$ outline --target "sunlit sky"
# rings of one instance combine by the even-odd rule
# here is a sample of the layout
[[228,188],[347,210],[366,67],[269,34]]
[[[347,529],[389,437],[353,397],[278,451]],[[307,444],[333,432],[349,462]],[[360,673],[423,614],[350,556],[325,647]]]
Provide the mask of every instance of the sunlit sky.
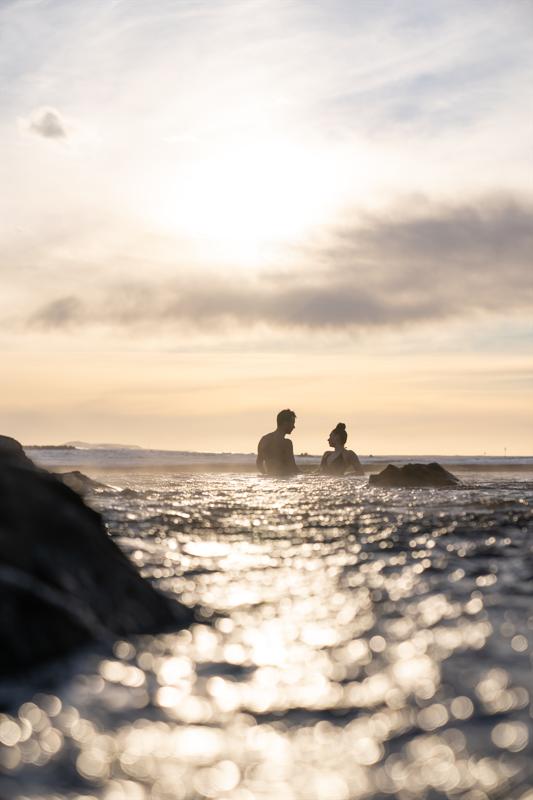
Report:
[[533,7],[530,0],[368,0],[3,0],[0,6],[0,237],[2,390],[0,394],[0,431],[31,445],[75,440],[119,442],[172,449],[252,451],[281,407],[296,410],[295,451],[321,452],[337,421],[347,423],[350,444],[358,453],[533,454]]

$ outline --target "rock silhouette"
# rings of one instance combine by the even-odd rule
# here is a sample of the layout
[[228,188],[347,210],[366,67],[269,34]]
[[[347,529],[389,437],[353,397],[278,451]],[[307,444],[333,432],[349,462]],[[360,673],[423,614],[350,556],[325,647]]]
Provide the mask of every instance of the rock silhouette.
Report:
[[427,464],[415,463],[408,464],[402,467],[397,467],[390,464],[380,473],[369,477],[369,485],[387,488],[438,488],[453,487],[458,485],[462,482],[454,475],[436,462]]
[[97,489],[109,489],[110,487],[87,476],[78,470],[59,473],[51,473],[58,479],[74,491],[83,496]]
[[187,626],[193,620],[193,610],[167,598],[155,590],[136,570],[107,534],[99,514],[87,507],[79,495],[46,471],[39,469],[26,457],[20,444],[10,437],[0,437],[0,668],[0,675],[12,674],[63,654],[92,639],[111,641],[118,636]]
[[21,444],[13,438],[1,435],[0,436],[0,459],[2,464],[18,462],[30,465],[33,463],[27,457]]

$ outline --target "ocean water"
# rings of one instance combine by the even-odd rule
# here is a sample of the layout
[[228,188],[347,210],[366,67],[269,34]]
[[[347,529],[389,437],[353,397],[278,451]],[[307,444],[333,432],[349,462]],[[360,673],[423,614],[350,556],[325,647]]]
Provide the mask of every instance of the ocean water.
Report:
[[533,795],[532,645],[533,641],[533,484],[530,471],[464,471],[464,486],[450,490],[387,490],[368,487],[366,478],[324,478],[310,474],[282,481],[244,473],[182,473],[153,468],[122,471],[108,461],[88,473],[111,486],[93,493],[88,501],[104,514],[111,537],[161,589],[202,610],[203,620],[189,630],[88,647],[70,659],[3,687],[0,721],[0,797],[7,798],[174,800],[323,800],[440,798],[530,800]]
[[[112,470],[140,470],[193,472],[255,472],[256,453],[221,453],[119,448],[110,449],[72,448],[37,448],[27,447],[26,452],[35,462],[51,469]],[[455,456],[429,455],[417,456],[395,455],[360,455],[360,459],[367,471],[380,471],[387,463],[402,464],[413,460],[424,463],[436,461],[447,467],[460,469],[503,470],[533,470],[533,457],[485,456]],[[319,455],[297,454],[296,459],[300,467],[306,470],[317,468],[321,460]]]

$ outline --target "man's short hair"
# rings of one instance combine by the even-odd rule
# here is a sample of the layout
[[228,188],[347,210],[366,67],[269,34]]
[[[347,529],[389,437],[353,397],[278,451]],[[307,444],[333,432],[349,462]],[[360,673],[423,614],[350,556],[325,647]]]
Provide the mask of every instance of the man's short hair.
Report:
[[277,415],[277,423],[278,427],[283,424],[294,421],[296,417],[295,412],[290,409],[285,409],[280,411]]

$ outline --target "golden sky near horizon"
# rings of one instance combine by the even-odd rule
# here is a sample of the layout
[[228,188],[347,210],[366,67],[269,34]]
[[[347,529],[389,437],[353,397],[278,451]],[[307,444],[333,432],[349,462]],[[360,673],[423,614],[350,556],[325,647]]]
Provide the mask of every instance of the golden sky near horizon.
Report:
[[0,338],[3,384],[0,396],[0,431],[30,445],[78,440],[120,442],[172,449],[252,451],[280,408],[289,406],[297,412],[295,451],[321,452],[332,426],[346,421],[352,447],[362,453],[533,454],[533,153],[531,149],[533,85],[533,8],[524,0],[469,2],[307,0],[135,0],[7,0],[0,8],[0,130],[2,195],[0,199]]

